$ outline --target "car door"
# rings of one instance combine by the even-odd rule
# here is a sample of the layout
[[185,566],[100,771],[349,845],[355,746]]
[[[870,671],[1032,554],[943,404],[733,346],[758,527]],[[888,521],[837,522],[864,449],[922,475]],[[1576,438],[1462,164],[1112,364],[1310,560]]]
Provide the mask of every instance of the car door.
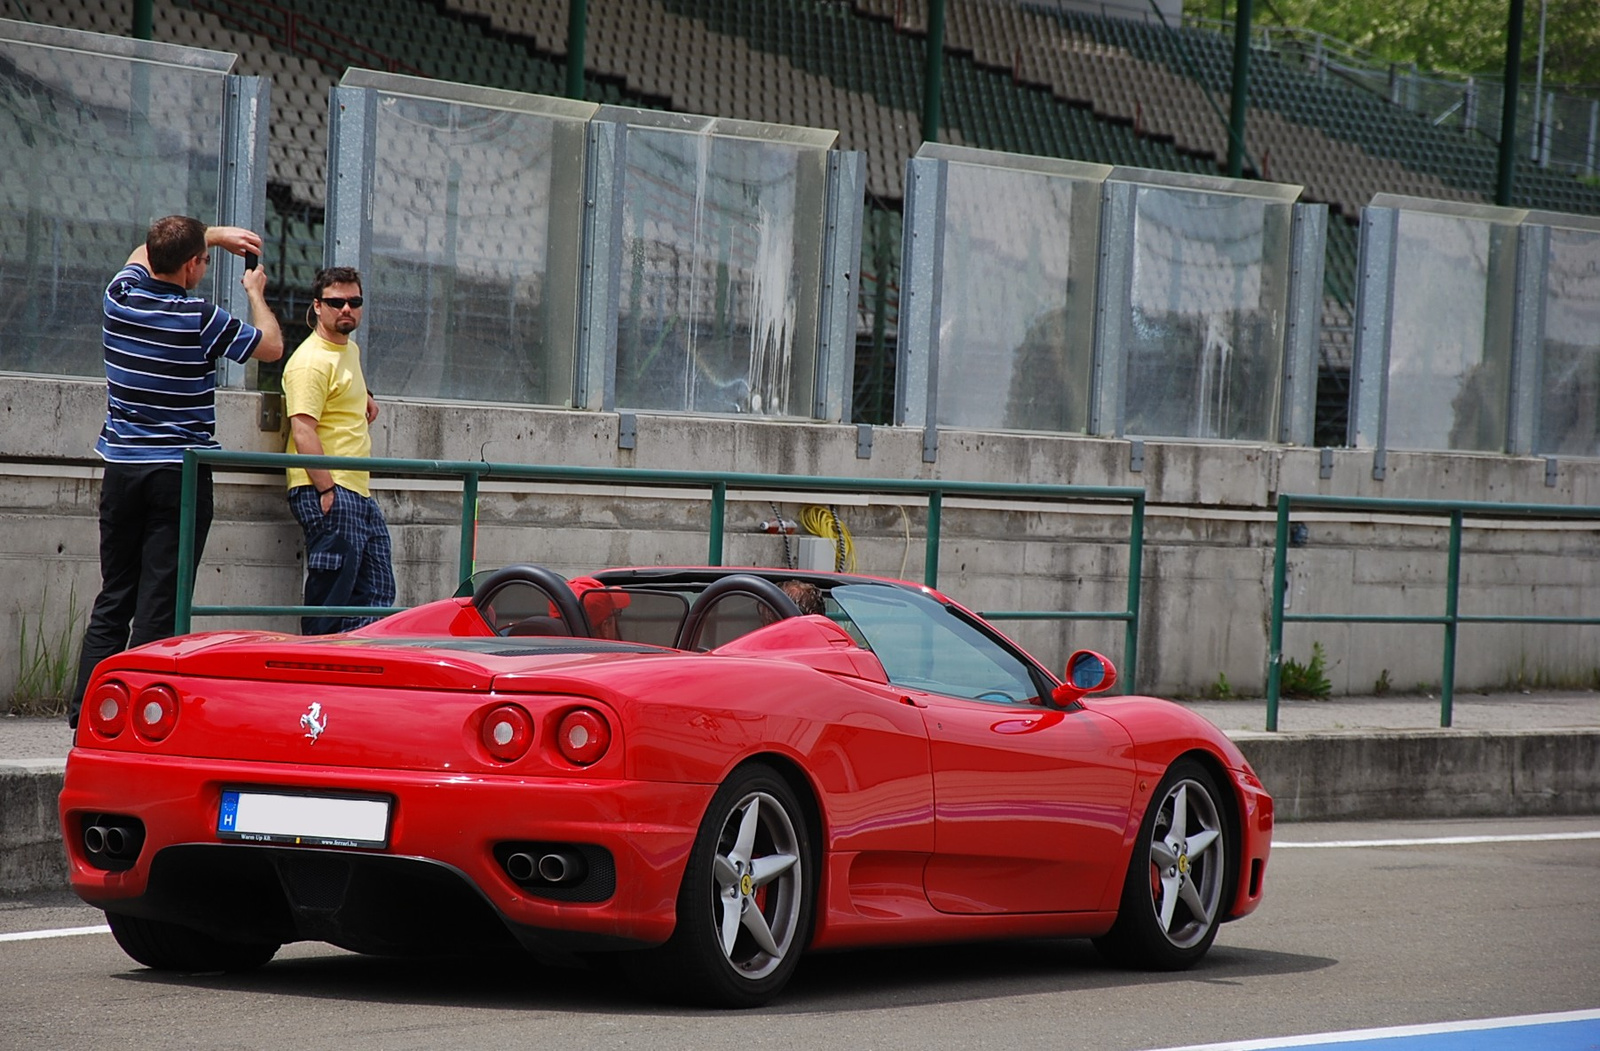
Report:
[[1051,683],[1027,660],[980,623],[928,596],[904,589],[868,586],[872,591],[834,593],[883,664],[891,682],[921,709],[929,738],[935,797],[935,847],[924,872],[926,894],[938,910],[953,913],[1054,912],[1099,909],[1111,880],[1121,880],[1123,841],[1135,781],[1128,736],[1118,723],[1087,709],[1058,710],[1044,701]]
[[1128,736],[1118,724],[1085,708],[1069,712],[923,694],[924,718],[930,738],[935,800],[935,852],[924,872],[929,901],[942,912],[1080,911],[1100,908],[1110,879],[1122,876],[1120,860],[1133,782]]

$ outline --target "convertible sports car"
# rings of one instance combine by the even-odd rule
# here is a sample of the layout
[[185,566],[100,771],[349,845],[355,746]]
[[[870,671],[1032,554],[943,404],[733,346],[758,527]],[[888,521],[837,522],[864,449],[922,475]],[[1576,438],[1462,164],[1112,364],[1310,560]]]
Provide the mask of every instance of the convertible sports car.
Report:
[[1063,683],[974,614],[925,586],[859,576],[729,568],[615,569],[571,581],[529,564],[488,573],[469,594],[422,605],[349,634],[311,638],[256,631],[219,631],[163,640],[105,660],[92,680],[59,803],[75,892],[104,911],[122,949],[149,968],[191,971],[259,968],[286,942],[316,939],[368,954],[523,948],[547,957],[615,960],[683,999],[725,1006],[757,1006],[782,990],[805,950],[1016,937],[1089,937],[1114,963],[1169,971],[1197,963],[1224,923],[1257,908],[1271,837],[1273,802],[1237,748],[1212,725],[1171,702],[1135,696],[1083,700],[1116,681],[1109,661],[1087,650],[1071,656]]

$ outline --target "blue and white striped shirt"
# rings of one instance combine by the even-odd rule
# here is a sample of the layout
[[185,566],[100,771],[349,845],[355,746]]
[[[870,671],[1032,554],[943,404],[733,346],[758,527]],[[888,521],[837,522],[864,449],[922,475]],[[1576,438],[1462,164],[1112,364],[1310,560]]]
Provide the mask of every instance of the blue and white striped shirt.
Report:
[[216,361],[221,356],[242,363],[250,358],[262,338],[259,330],[171,283],[157,280],[140,264],[129,264],[110,281],[104,296],[104,357],[108,388],[108,411],[95,449],[104,460],[116,463],[180,463],[184,449],[216,449],[215,403]]

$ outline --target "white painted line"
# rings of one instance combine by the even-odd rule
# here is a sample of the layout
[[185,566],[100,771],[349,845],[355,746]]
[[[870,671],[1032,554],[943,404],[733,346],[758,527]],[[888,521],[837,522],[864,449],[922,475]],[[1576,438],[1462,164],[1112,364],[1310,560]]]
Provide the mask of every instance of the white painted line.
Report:
[[1520,842],[1539,842],[1600,839],[1600,831],[1563,833],[1465,836],[1422,838],[1355,840],[1340,840],[1321,842],[1288,842],[1273,840],[1272,849],[1350,848],[1408,846],[1457,845]]
[[1580,1011],[1419,1025],[1391,1027],[1195,1045],[1160,1049],[1160,1051],[1276,1051],[1280,1049],[1352,1042],[1385,1038],[1482,1031],[1507,1028],[1600,1020],[1600,1010]]
[[30,931],[0,934],[0,942],[38,940],[92,934],[110,933],[110,926],[102,925],[65,928],[37,931]]

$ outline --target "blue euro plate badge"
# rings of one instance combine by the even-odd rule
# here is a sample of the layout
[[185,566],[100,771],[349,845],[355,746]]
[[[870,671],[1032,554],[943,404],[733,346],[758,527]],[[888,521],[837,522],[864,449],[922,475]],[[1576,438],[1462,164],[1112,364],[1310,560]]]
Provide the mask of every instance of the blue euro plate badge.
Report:
[[229,788],[222,793],[217,826],[218,838],[231,841],[325,847],[381,849],[387,848],[391,802],[386,796],[335,796]]

